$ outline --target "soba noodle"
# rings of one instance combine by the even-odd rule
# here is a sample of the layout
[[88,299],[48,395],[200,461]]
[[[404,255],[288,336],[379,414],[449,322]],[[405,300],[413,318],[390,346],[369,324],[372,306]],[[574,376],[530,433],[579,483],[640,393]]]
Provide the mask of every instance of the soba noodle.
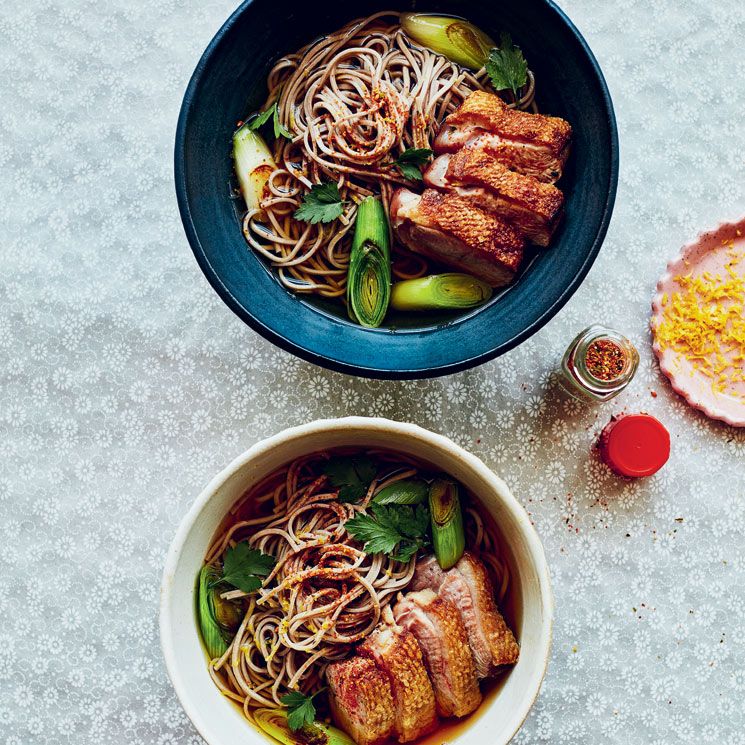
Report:
[[[337,298],[345,293],[350,244],[357,202],[369,194],[380,193],[387,214],[393,188],[407,183],[393,162],[407,148],[430,148],[441,123],[472,91],[489,87],[485,69],[473,73],[429,49],[416,45],[398,25],[399,13],[383,12],[356,21],[277,61],[268,76],[269,94],[263,110],[277,102],[280,121],[294,134],[292,141],[278,136],[273,145],[273,156],[277,167],[268,178],[268,195],[260,207],[246,213],[242,228],[249,245],[276,267],[282,283],[293,291]],[[346,207],[338,222],[312,225],[292,218],[311,186],[322,181],[335,181]],[[428,267],[425,260],[408,252],[394,255],[393,274],[400,279],[422,276]],[[516,105],[522,108],[534,107],[534,79],[530,72],[527,89]]]
[[[257,594],[249,595],[237,589],[221,593],[223,599],[247,598],[248,607],[241,623],[225,654],[210,662],[210,675],[225,695],[242,705],[246,716],[252,720],[252,709],[261,707],[280,708],[280,698],[296,688],[309,695],[322,687],[327,664],[350,656],[353,647],[376,627],[383,611],[412,580],[417,556],[404,564],[381,554],[366,554],[347,533],[343,523],[365,510],[378,491],[400,480],[415,477],[423,469],[417,461],[386,451],[371,451],[379,471],[362,501],[355,505],[338,502],[338,491],[330,487],[323,470],[329,456],[318,454],[302,458],[266,477],[239,501],[211,545],[206,558],[208,564],[222,562],[226,550],[241,541],[276,558],[275,567]],[[472,504],[465,509],[467,545],[485,560],[500,602],[505,598],[510,574],[500,556],[499,545]]]

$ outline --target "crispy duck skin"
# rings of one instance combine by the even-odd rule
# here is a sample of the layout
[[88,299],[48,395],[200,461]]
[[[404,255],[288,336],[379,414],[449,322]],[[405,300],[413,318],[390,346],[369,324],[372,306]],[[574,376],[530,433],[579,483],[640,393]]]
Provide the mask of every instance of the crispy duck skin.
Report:
[[378,745],[388,739],[394,732],[394,706],[390,684],[386,675],[378,669],[374,661],[364,657],[355,656],[346,660],[330,664],[326,671],[331,711],[335,722],[351,736],[358,745]]
[[456,608],[448,601],[439,597],[432,590],[427,589],[417,592],[412,592],[400,598],[393,610],[396,621],[415,636],[421,648],[425,664],[433,685],[438,713],[443,717],[463,717],[474,711],[479,705],[482,698],[464,624]]
[[453,604],[460,611],[467,633],[479,679],[493,676],[501,665],[516,663],[519,655],[519,647],[512,632],[508,627],[497,607],[491,583],[483,563],[470,552],[466,552],[455,567],[447,571],[441,570],[434,559],[424,559],[418,563],[412,586],[416,590],[428,587]]
[[443,190],[451,189],[480,207],[508,222],[538,246],[547,246],[562,214],[564,200],[562,192],[553,185],[540,182],[533,177],[512,171],[490,156],[483,146],[477,142],[464,147],[456,153],[438,156],[424,173],[424,181],[427,186]]
[[410,632],[395,624],[384,622],[377,627],[358,648],[358,654],[371,659],[388,678],[393,696],[395,726],[394,730],[399,742],[409,742],[430,732],[435,728],[438,722],[434,692],[425,668],[421,650],[416,639]]
[[553,182],[559,179],[569,153],[571,138],[571,126],[564,119],[511,109],[499,96],[483,91],[474,91],[457,110],[447,117],[434,143],[434,149],[437,154],[456,151],[476,138],[483,137],[481,144],[488,148],[490,155],[509,168],[535,177],[542,181]]
[[422,254],[434,260],[479,277],[495,288],[511,283],[522,260],[525,242],[523,237],[506,222],[478,207],[459,195],[427,189],[421,196],[403,188],[393,194],[390,211],[392,224],[400,242],[414,252]]

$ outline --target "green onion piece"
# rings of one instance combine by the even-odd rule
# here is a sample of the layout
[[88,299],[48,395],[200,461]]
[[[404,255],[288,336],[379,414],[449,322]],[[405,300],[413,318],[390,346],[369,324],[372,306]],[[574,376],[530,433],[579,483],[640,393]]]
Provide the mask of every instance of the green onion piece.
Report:
[[198,599],[198,618],[202,639],[210,659],[221,657],[227,649],[227,645],[223,637],[222,632],[215,613],[215,590],[209,588],[209,583],[219,578],[220,574],[215,568],[206,564],[202,569],[199,576]]
[[365,327],[379,327],[385,317],[390,299],[391,283],[390,251],[388,225],[382,202],[379,197],[367,197],[358,206],[354,236],[351,249],[347,288],[347,300],[350,317]]
[[393,483],[381,490],[373,497],[372,502],[378,504],[385,505],[390,504],[411,505],[423,503],[427,499],[429,490],[428,484],[424,481],[420,479],[406,479]]
[[322,721],[316,721],[315,726],[326,734],[328,738],[328,745],[357,745],[351,737],[341,730]]
[[391,297],[391,305],[395,310],[414,311],[436,309],[466,309],[475,307],[489,300],[492,295],[492,288],[484,282],[469,275],[458,273],[446,273],[398,282],[393,285]]
[[354,741],[344,732],[323,722],[317,721],[313,724],[306,724],[296,732],[289,729],[286,712],[280,709],[261,708],[254,711],[253,716],[260,729],[283,745],[355,745]]
[[241,192],[249,210],[258,209],[269,177],[276,167],[272,155],[263,138],[246,123],[233,134],[233,155],[236,174],[240,185]]
[[400,23],[405,33],[422,46],[427,47],[464,67],[477,71],[484,66],[488,58],[490,49],[496,46],[495,42],[485,33],[466,20],[451,16],[441,16],[416,13],[402,13]]
[[465,549],[465,537],[462,512],[460,503],[458,486],[455,482],[444,479],[437,479],[430,485],[429,498],[433,546],[436,559],[442,569],[448,569],[455,565],[461,557]]

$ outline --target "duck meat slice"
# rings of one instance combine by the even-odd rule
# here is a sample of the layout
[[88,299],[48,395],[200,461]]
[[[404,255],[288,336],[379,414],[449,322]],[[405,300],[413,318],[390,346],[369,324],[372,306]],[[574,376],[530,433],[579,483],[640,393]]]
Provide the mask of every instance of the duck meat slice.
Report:
[[466,629],[457,608],[447,600],[438,597],[434,590],[426,589],[418,592],[411,592],[400,598],[393,610],[396,621],[415,636],[421,648],[425,664],[433,685],[438,713],[444,717],[463,717],[474,711],[482,700],[472,654],[469,647]]
[[446,572],[441,568],[434,555],[429,555],[421,558],[417,561],[413,578],[409,588],[413,591],[418,591],[426,589],[430,589],[437,592],[446,578]]
[[458,609],[465,626],[479,679],[490,677],[497,673],[500,666],[515,663],[519,655],[519,647],[512,632],[507,625],[496,604],[493,589],[484,564],[468,550],[452,569],[445,571],[441,570],[433,557],[418,561],[412,585],[416,589],[422,589],[428,585],[439,597],[449,601]]
[[432,731],[438,722],[434,692],[423,661],[422,652],[416,639],[410,632],[394,623],[382,622],[358,648],[358,654],[373,660],[379,669],[388,677],[393,695],[395,732],[399,742],[410,742]]
[[559,179],[569,154],[572,130],[568,122],[560,118],[511,109],[499,96],[483,91],[475,91],[465,99],[459,108],[447,117],[434,143],[435,154],[454,152],[479,137],[494,158],[509,168],[534,177],[541,181],[552,183]]
[[534,243],[540,246],[548,246],[552,235],[562,215],[564,200],[562,192],[551,184],[543,183],[532,177],[510,170],[491,156],[478,140],[455,153],[438,156],[424,173],[424,181],[427,186],[444,190],[452,190],[509,223]]
[[386,675],[380,671],[373,660],[363,657],[356,656],[329,665],[326,670],[326,679],[328,684],[331,713],[336,724],[348,733],[358,745],[378,745],[388,739],[394,732],[394,707],[390,684]]
[[390,209],[392,225],[400,242],[413,251],[482,279],[494,287],[504,286],[513,280],[523,257],[525,240],[512,226],[455,193],[442,193],[428,188],[421,196],[403,188],[394,192]]

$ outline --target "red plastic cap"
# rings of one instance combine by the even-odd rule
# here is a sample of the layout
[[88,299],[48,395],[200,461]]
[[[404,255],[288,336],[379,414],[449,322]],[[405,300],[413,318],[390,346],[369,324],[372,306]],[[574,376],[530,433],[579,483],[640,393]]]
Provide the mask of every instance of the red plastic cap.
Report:
[[670,452],[670,435],[662,423],[653,416],[646,414],[624,415],[611,421],[603,431],[600,441],[600,450],[602,458],[613,471],[626,477],[644,477],[653,475],[667,462]]

